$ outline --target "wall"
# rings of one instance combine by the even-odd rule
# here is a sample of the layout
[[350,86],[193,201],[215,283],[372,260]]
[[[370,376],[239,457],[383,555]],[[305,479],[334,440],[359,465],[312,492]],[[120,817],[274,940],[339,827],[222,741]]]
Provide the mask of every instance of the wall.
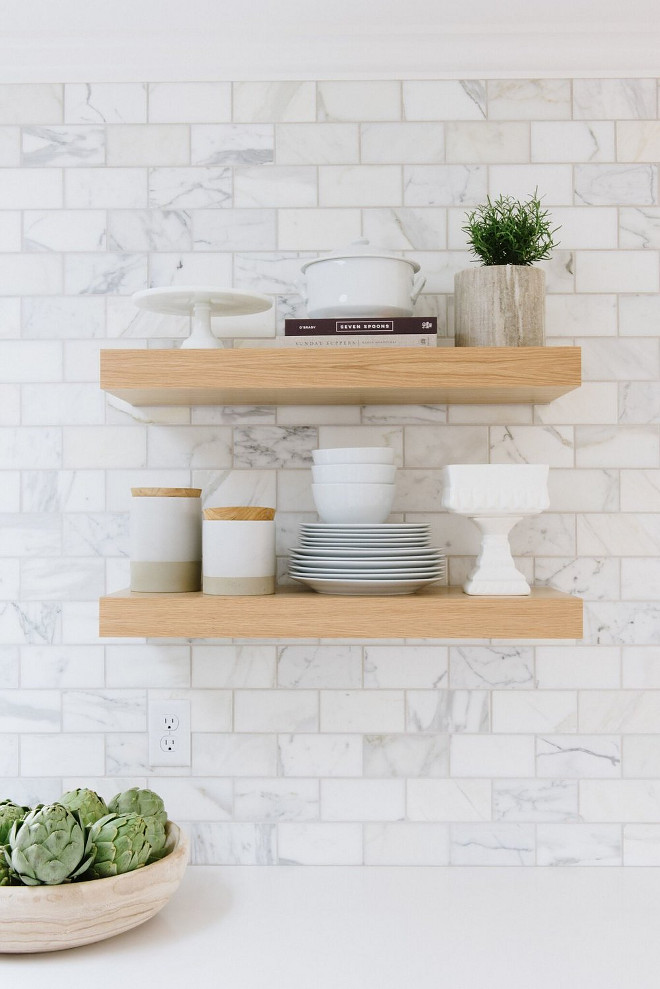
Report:
[[[197,863],[660,864],[660,415],[658,162],[660,141],[655,80],[554,80],[397,82],[33,85],[0,88],[0,418],[0,550],[3,555],[0,616],[0,793],[23,801],[52,800],[66,787],[87,783],[107,794],[139,782],[163,793],[173,818],[190,824]],[[275,643],[99,641],[96,598],[128,583],[127,511],[130,485],[201,484],[209,504],[277,503],[282,564],[301,520],[314,518],[309,493],[309,450],[318,444],[387,443],[403,463],[396,512],[432,522],[434,541],[450,554],[452,583],[462,580],[477,545],[469,522],[439,512],[439,467],[454,461],[549,462],[552,510],[514,530],[514,549],[528,575],[587,598],[585,642],[281,642]],[[437,313],[444,343],[451,343],[452,274],[469,263],[461,230],[465,208],[499,192],[528,195],[537,185],[561,230],[561,247],[546,267],[548,343],[582,345],[585,385],[547,407],[196,408],[135,410],[105,400],[96,383],[99,347],[173,346],[188,332],[184,322],[137,312],[129,296],[147,285],[209,281],[276,294],[278,322],[301,307],[296,285],[301,259],[364,235],[421,261],[429,278],[419,312]],[[145,732],[148,698],[189,696],[193,712],[192,770],[150,772]]]

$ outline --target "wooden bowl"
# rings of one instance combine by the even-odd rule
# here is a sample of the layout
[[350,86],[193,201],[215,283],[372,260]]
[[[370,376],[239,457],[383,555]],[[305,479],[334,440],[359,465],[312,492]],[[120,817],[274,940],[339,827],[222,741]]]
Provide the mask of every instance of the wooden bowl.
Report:
[[54,886],[6,886],[0,888],[0,953],[21,953],[55,951],[82,945],[112,937],[139,925],[151,918],[166,904],[181,882],[189,857],[189,841],[174,823],[168,822],[166,828],[170,853],[160,860],[133,872],[105,879]]

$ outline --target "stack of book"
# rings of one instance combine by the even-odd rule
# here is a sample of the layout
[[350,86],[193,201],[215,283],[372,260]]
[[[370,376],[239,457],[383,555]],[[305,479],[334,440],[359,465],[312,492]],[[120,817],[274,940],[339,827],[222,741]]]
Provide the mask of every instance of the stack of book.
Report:
[[372,317],[368,318],[337,318],[285,319],[285,336],[281,339],[283,345],[299,348],[318,347],[433,347],[437,345],[437,317],[402,317],[388,318]]

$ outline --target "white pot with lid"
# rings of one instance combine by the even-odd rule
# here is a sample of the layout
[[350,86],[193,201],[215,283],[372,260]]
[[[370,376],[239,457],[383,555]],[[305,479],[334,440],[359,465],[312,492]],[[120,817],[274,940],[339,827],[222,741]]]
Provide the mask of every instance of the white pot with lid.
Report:
[[308,316],[317,318],[330,317],[410,317],[413,313],[413,307],[426,281],[417,262],[399,256],[394,253],[371,246],[367,240],[360,240],[344,250],[339,250],[329,255],[308,261],[301,267],[306,279],[306,290],[303,294]]

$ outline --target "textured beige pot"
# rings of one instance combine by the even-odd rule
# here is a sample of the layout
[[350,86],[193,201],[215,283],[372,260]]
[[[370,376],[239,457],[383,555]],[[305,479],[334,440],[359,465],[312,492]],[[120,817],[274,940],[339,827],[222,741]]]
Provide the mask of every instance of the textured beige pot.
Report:
[[168,845],[172,849],[167,856],[148,866],[116,877],[56,886],[7,886],[0,888],[0,953],[25,953],[61,950],[109,938],[126,931],[148,920],[164,906],[179,886],[189,858],[189,841],[173,822],[167,822]]
[[489,346],[500,347],[543,346],[545,341],[545,276],[543,270],[532,266],[512,265],[493,265],[467,269],[455,274],[455,342],[457,346]]

